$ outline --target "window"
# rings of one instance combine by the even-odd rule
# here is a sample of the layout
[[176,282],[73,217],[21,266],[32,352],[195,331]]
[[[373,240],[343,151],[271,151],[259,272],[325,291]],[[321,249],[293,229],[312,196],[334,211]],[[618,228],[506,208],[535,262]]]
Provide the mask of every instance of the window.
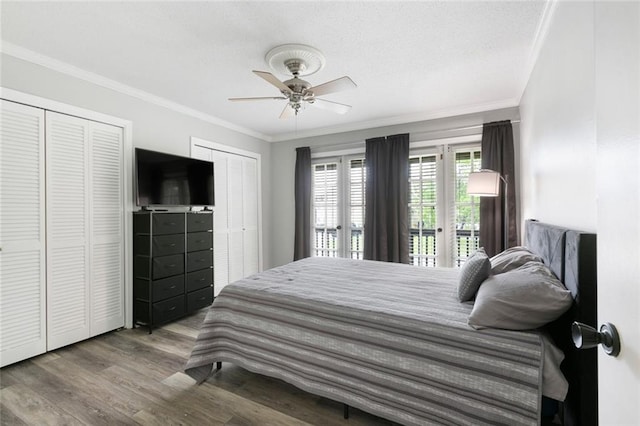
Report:
[[[476,143],[470,145],[443,145],[412,150],[409,161],[409,255],[411,264],[421,266],[459,267],[478,246],[479,216],[479,198],[468,196],[466,192],[469,173],[480,169],[480,146]],[[363,260],[366,173],[364,155],[314,160],[312,177],[314,226],[314,256],[345,257]]]
[[313,162],[312,184],[314,248],[312,254],[316,256],[337,257],[349,257],[355,259],[363,259],[363,238],[365,203],[365,182],[366,176],[363,156],[356,157],[339,157],[331,160],[323,159]]

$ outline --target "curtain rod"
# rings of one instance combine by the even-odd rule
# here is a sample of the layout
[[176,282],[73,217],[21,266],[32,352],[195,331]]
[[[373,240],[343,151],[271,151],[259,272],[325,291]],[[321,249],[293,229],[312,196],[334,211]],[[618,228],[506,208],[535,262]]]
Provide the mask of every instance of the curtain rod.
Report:
[[[366,141],[362,140],[353,141],[337,144],[326,145],[322,145],[314,147],[311,147],[311,150],[318,152],[318,149],[322,151],[340,148],[343,149],[356,148],[361,146]],[[420,132],[416,132],[412,134],[423,136],[424,135],[434,133],[448,132],[470,130],[479,129],[483,128],[484,124],[490,124],[488,123],[484,123],[482,124],[474,125],[470,126],[428,130]],[[509,120],[511,124],[515,124],[520,123],[520,120]],[[410,140],[414,139],[411,137],[412,133],[410,133]],[[422,140],[421,136],[418,141]],[[508,121],[507,119],[502,121]]]

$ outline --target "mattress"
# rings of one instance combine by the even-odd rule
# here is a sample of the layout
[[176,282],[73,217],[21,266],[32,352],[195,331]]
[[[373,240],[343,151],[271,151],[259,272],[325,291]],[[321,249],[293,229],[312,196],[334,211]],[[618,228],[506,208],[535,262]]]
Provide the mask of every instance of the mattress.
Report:
[[206,380],[216,362],[227,361],[252,371],[281,379],[309,392],[351,405],[376,415],[408,425],[441,424],[484,424],[533,425],[539,423],[545,354],[548,341],[537,331],[475,330],[466,324],[473,304],[457,302],[456,292],[459,270],[447,268],[421,268],[408,265],[369,261],[315,257],[301,260],[248,277],[224,288],[207,313],[185,371],[197,381]]

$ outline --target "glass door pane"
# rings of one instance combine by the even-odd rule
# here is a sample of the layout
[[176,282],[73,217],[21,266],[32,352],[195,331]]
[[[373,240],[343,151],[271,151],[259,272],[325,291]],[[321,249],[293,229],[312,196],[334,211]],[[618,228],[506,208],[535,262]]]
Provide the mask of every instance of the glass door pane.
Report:
[[329,163],[313,164],[312,183],[313,190],[314,238],[314,246],[313,255],[317,256],[338,257],[340,248],[338,236],[338,215],[339,211],[338,200],[338,162],[327,162]]

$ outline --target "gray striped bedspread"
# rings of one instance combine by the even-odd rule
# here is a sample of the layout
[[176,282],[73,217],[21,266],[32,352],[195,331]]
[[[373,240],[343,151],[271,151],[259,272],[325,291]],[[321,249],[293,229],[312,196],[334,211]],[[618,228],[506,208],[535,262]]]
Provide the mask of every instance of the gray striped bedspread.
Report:
[[406,265],[345,259],[309,258],[266,271],[224,287],[207,314],[184,371],[199,382],[210,376],[214,362],[230,362],[252,371],[281,379],[309,392],[345,403],[376,415],[407,425],[443,424],[476,425],[482,424],[535,425],[539,423],[545,339],[535,332],[521,332],[491,329],[475,330],[466,324],[472,305],[458,302],[456,296],[458,270],[445,268],[422,268]]

